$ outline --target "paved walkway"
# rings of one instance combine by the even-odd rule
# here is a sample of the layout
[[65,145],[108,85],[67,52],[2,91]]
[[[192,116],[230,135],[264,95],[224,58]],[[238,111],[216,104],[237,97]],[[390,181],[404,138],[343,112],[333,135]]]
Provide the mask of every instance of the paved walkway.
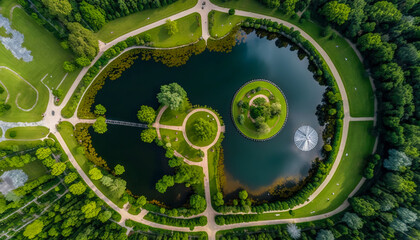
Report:
[[[302,218],[264,221],[236,224],[221,226],[216,225],[215,218],[216,213],[211,205],[210,185],[208,171],[208,161],[207,157],[208,151],[216,142],[224,128],[220,123],[214,113],[206,109],[197,109],[193,111],[185,118],[182,126],[171,126],[161,125],[158,123],[162,114],[165,109],[161,109],[158,115],[158,119],[155,125],[156,129],[165,128],[184,132],[185,140],[194,147],[203,151],[204,155],[203,161],[198,163],[189,161],[188,163],[202,167],[205,175],[204,181],[205,193],[207,204],[207,208],[201,215],[207,216],[208,220],[208,224],[203,227],[196,227],[193,231],[206,231],[209,235],[209,239],[215,239],[215,235],[218,230],[229,229],[239,227],[255,226],[273,224],[278,224],[292,222],[301,222],[317,220],[328,217],[345,209],[348,205],[347,200],[338,208],[330,213]],[[153,227],[176,231],[189,231],[189,229],[159,224],[148,221],[143,218],[148,212],[144,210],[138,215],[133,215],[127,212],[124,208],[120,208],[112,202],[101,192],[96,187],[80,167],[72,155],[60,134],[56,130],[56,125],[62,120],[60,114],[63,107],[67,104],[83,77],[87,72],[90,66],[82,69],[78,76],[70,88],[61,105],[56,107],[54,104],[54,98],[50,89],[50,98],[42,125],[48,127],[56,136],[73,165],[87,184],[97,195],[122,216],[120,223],[122,226],[127,218]],[[302,36],[310,42],[324,58],[337,82],[343,101],[344,114],[342,139],[336,161],[334,163],[330,172],[324,181],[313,194],[309,197],[309,201],[304,204],[294,207],[294,209],[299,208],[307,204],[319,194],[326,186],[334,174],[341,160],[346,142],[348,133],[349,121],[367,121],[376,120],[376,113],[374,118],[351,118],[350,116],[347,95],[341,78],[331,60],[327,54],[316,41],[301,29],[294,25],[282,20],[268,16],[237,10],[235,15],[257,18],[262,18],[269,19],[300,31]],[[217,120],[218,128],[216,139],[209,146],[203,147],[194,146],[188,139],[185,132],[185,126],[187,118],[196,111],[207,111]],[[202,22],[202,36],[206,40],[210,37],[208,26],[208,14],[211,10],[215,10],[227,13],[229,9],[217,6],[208,1],[202,10],[202,3],[205,0],[199,0],[197,4],[192,8],[169,17],[169,19],[174,20],[184,17],[195,12],[200,13]],[[92,62],[91,66],[101,57],[104,52],[119,42],[130,37],[164,24],[168,17],[126,34],[108,43],[101,43],[99,53]],[[88,122],[92,123],[95,120],[82,120],[75,117],[68,119],[72,124],[76,124],[80,122]],[[363,179],[349,196],[351,196],[360,188],[364,181]],[[161,137],[159,131],[157,137]],[[146,47],[136,47],[139,48],[148,48]]]

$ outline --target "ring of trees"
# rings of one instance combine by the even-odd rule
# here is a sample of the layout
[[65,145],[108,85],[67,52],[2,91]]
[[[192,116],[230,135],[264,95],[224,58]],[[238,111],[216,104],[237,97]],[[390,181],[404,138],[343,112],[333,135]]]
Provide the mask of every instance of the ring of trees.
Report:
[[277,85],[270,81],[263,79],[257,79],[245,83],[234,95],[231,106],[231,114],[234,124],[240,133],[246,138],[257,141],[266,141],[276,136],[282,129],[287,121],[288,111],[288,104],[285,95]]

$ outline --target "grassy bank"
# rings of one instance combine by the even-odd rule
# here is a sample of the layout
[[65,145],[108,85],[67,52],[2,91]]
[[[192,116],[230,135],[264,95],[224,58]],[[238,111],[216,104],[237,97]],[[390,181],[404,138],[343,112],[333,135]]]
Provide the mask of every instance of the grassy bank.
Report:
[[[11,128],[7,130],[5,136],[10,139],[38,139],[46,137],[49,132],[49,129],[45,127],[41,126],[37,126],[33,127],[21,127]],[[11,136],[11,134],[16,136]]]
[[100,40],[104,42],[109,42],[116,38],[120,36],[147,25],[160,20],[171,16],[175,14],[191,8],[197,4],[197,0],[179,0],[162,8],[144,10],[127,16],[116,19],[105,24],[100,31],[95,34],[98,38]]

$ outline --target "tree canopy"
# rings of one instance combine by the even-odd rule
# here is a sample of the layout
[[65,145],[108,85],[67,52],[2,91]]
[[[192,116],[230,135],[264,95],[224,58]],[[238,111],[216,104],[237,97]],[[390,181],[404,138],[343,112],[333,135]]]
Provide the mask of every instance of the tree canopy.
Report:
[[176,83],[172,83],[170,84],[161,86],[161,90],[159,94],[158,92],[157,98],[159,102],[160,103],[167,106],[172,110],[178,110],[182,108],[184,103],[185,100],[186,102],[187,95],[186,91],[178,84]]

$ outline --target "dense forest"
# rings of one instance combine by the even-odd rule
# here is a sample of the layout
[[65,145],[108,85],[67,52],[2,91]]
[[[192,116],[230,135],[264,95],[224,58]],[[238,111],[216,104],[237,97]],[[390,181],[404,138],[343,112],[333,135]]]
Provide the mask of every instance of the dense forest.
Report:
[[[302,10],[307,9],[301,16],[300,22],[307,20],[315,21],[326,27],[322,34],[333,36],[335,30],[353,42],[362,54],[365,66],[373,79],[376,87],[375,93],[378,101],[378,121],[374,134],[380,137],[376,154],[367,159],[365,177],[369,180],[358,194],[350,200],[351,207],[346,213],[318,223],[306,225],[298,235],[303,239],[416,239],[420,238],[419,204],[420,166],[419,158],[420,136],[420,67],[419,63],[420,37],[420,5],[418,0],[386,1],[345,0],[341,1],[315,0],[311,1],[281,0],[265,1],[260,3],[296,18]],[[285,238],[285,229],[266,227],[266,232],[261,234],[262,228],[256,229],[255,234],[246,233],[248,239],[260,239]],[[245,231],[225,233],[224,238],[229,239],[244,235]]]

